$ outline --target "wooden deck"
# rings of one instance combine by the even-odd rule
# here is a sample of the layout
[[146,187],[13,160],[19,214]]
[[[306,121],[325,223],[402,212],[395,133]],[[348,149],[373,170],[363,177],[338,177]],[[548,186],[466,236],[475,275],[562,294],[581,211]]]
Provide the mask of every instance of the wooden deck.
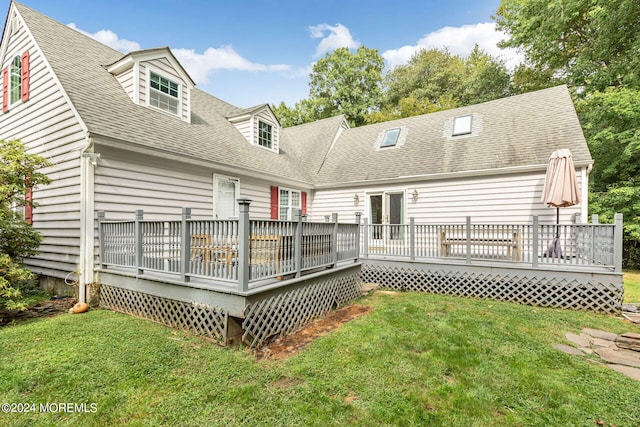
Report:
[[[501,300],[534,305],[614,313],[620,312],[623,294],[621,269],[622,223],[621,217],[612,225],[590,224],[540,225],[535,217],[531,224],[473,224],[470,218],[463,224],[420,224],[394,225],[396,233],[386,233],[385,226],[338,222],[310,223],[299,217],[294,221],[250,220],[247,206],[241,203],[239,220],[207,220],[191,219],[187,208],[179,221],[147,220],[140,211],[132,221],[108,221],[104,214],[100,215],[100,277],[101,303],[105,307],[143,317],[172,326],[188,328],[228,343],[241,342],[256,348],[275,336],[287,333],[336,306],[359,297],[361,282],[375,282],[386,288]],[[545,256],[552,239],[558,239],[564,250],[563,255]],[[385,241],[379,237],[395,236]]]

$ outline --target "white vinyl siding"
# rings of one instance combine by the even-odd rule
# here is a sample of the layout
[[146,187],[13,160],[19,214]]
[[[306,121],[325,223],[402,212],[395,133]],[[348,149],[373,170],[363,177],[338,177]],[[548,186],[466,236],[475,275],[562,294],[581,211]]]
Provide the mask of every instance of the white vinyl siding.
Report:
[[184,206],[192,209],[192,216],[197,217],[205,216],[211,218],[213,214],[213,204],[211,175],[208,171],[189,168],[158,159],[151,162],[144,156],[137,157],[130,154],[111,152],[99,145],[101,155],[95,177],[95,210],[106,212],[107,218],[124,219],[132,219],[136,209],[143,209],[146,216],[156,219],[175,219],[179,217]]
[[134,71],[135,67],[130,69],[129,69],[120,74],[115,77],[134,103],[136,101],[135,96]]
[[236,128],[243,136],[247,141],[251,142],[252,140],[252,131],[251,120],[247,119],[247,120],[239,122],[233,123]]
[[[191,208],[192,218],[214,218],[216,211],[212,175],[218,173],[209,169],[141,155],[137,156],[108,148],[102,145],[96,145],[96,150],[101,153],[95,177],[95,205],[97,211],[105,211],[108,219],[133,219],[136,209],[143,209],[147,218],[156,219],[179,219],[183,207]],[[241,182],[239,197],[251,199],[250,214],[252,218],[269,219],[269,185],[256,178],[239,176],[235,177]]]
[[[484,223],[521,223],[530,222],[533,216],[538,215],[541,223],[556,223],[556,210],[545,206],[540,201],[546,171],[538,172],[454,179],[426,181],[393,185],[386,185],[329,190],[317,190],[309,203],[312,208],[309,219],[315,221],[322,221],[326,215],[337,212],[341,221],[355,221],[355,212],[361,212],[364,217],[369,217],[366,194],[397,191],[405,191],[406,219],[414,216],[417,223],[463,223],[467,216],[471,216],[472,221]],[[560,209],[561,222],[571,223],[574,214],[582,212],[580,206]],[[411,195],[415,189],[418,193],[418,199],[414,204]],[[359,196],[358,206],[354,206],[354,194]],[[578,179],[580,185],[580,173]]]
[[36,273],[61,279],[78,270],[80,239],[80,151],[86,144],[84,132],[70,106],[63,96],[60,88],[47,67],[40,52],[32,42],[23,25],[9,39],[2,68],[9,66],[14,57],[28,50],[30,54],[30,94],[29,101],[24,103],[19,102],[12,106],[8,113],[3,113],[0,122],[0,139],[20,139],[30,153],[38,154],[48,159],[53,165],[42,170],[52,181],[49,185],[35,189],[33,193],[33,200],[39,205],[34,210],[34,227],[42,236],[40,253],[25,260],[28,267]]

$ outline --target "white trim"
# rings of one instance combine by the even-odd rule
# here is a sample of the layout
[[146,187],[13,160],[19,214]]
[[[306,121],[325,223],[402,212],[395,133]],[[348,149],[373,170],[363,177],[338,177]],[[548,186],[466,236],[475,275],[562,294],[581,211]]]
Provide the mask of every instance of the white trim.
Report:
[[133,77],[132,75],[133,81],[133,103],[140,105],[140,66],[139,62],[135,62],[132,69]]
[[589,177],[588,179],[589,174],[588,167],[584,167],[580,169],[581,177],[581,214],[580,212],[581,217],[580,219],[582,223],[588,223],[588,200],[589,194],[588,190],[589,184],[588,186]]
[[220,218],[218,210],[219,202],[218,186],[217,184],[220,179],[222,179],[235,182],[235,194],[234,201],[240,198],[240,178],[219,174],[213,173],[213,200],[214,202],[213,211],[216,219],[238,219],[238,208],[237,204],[234,204],[234,210],[235,216],[227,218]]
[[107,67],[108,72],[118,74],[130,67],[132,63],[151,61],[157,59],[166,59],[180,76],[183,81],[191,88],[195,87],[195,83],[188,74],[184,68],[177,60],[171,51],[168,47],[146,49],[129,53],[119,60]]
[[[148,64],[146,67],[146,106],[156,111],[163,112],[179,119],[183,119],[182,111],[183,95],[183,82],[175,81],[173,78],[167,77],[167,75],[156,68]],[[163,78],[167,79],[170,83],[176,83],[178,86],[177,111],[176,113],[156,107],[150,103],[151,91],[152,90],[150,76],[151,72],[152,72]],[[159,91],[161,93],[167,96],[172,96],[163,92]]]
[[[303,190],[296,189],[279,186],[278,189],[278,220],[293,220],[293,209],[297,208],[298,209],[302,209],[302,196]],[[283,219],[280,214],[280,210],[281,206],[284,207],[281,203],[282,198],[280,192],[282,191],[288,191],[289,193],[287,209],[288,217],[290,218]],[[292,193],[297,192],[299,195],[299,199],[300,203],[297,207],[292,205]]]
[[[489,176],[531,172],[546,171],[547,164],[533,165],[499,168],[443,173],[403,176],[364,180],[343,182],[338,182],[326,184],[316,184],[313,188],[320,189],[345,188],[345,187],[387,184],[394,184],[406,182],[413,182],[417,180],[428,181],[483,176]],[[592,162],[583,162],[575,165],[577,167],[592,164]]]

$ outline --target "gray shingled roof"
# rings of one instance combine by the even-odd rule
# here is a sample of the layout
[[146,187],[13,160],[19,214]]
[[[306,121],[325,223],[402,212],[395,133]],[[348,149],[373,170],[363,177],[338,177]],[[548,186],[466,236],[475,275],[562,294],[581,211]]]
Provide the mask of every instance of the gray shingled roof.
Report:
[[[507,168],[534,166],[546,167],[550,153],[560,148],[568,148],[572,151],[574,163],[584,165],[592,162],[571,98],[565,85],[466,107],[345,130],[332,149],[315,181],[324,185],[379,179],[391,179],[405,176],[430,175]],[[445,123],[455,118],[474,113],[474,128],[480,124],[482,129],[477,136],[450,137],[451,129],[445,130]],[[404,126],[408,131],[403,146],[376,150],[378,138],[385,130]]]
[[297,162],[285,153],[280,155],[250,144],[225,117],[236,115],[243,110],[222,101],[198,89],[191,91],[192,124],[186,123],[162,113],[133,103],[117,81],[104,67],[123,58],[123,54],[100,43],[21,4],[15,4],[78,112],[92,134],[134,143],[143,146],[193,158],[311,183],[311,179],[299,166]]
[[[249,144],[227,119],[262,107],[238,108],[198,89],[193,89],[191,97],[192,124],[186,123],[162,113],[133,103],[117,81],[104,67],[121,59],[124,55],[21,4],[15,4],[86,125],[91,133],[186,157],[325,186],[379,179],[393,179],[402,176],[420,176],[519,167],[546,166],[550,153],[559,148],[570,148],[576,164],[588,164],[592,161],[567,88],[562,86],[447,111],[344,130],[332,147],[333,140],[342,125],[342,116],[285,129],[281,132],[280,155]],[[445,122],[466,114],[474,114],[474,128],[481,123],[481,130],[477,135],[450,139],[445,130]],[[378,140],[384,130],[402,126],[406,131],[403,144],[393,148],[377,149]]]

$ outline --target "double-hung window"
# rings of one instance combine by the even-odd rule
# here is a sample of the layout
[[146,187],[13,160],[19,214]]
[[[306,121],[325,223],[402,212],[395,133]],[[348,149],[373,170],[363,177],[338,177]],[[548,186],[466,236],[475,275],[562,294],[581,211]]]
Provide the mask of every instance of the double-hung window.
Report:
[[15,56],[11,64],[10,73],[10,104],[14,104],[16,102],[21,99],[22,87],[22,62],[20,56]]
[[150,70],[149,79],[150,77],[149,101],[149,105],[176,115],[178,115],[180,102],[180,85],[177,83]]
[[271,149],[272,147],[273,136],[272,125],[262,121],[258,121],[258,145],[267,148]]
[[293,220],[293,209],[301,209],[301,192],[299,191],[280,188],[279,191],[279,220]]

